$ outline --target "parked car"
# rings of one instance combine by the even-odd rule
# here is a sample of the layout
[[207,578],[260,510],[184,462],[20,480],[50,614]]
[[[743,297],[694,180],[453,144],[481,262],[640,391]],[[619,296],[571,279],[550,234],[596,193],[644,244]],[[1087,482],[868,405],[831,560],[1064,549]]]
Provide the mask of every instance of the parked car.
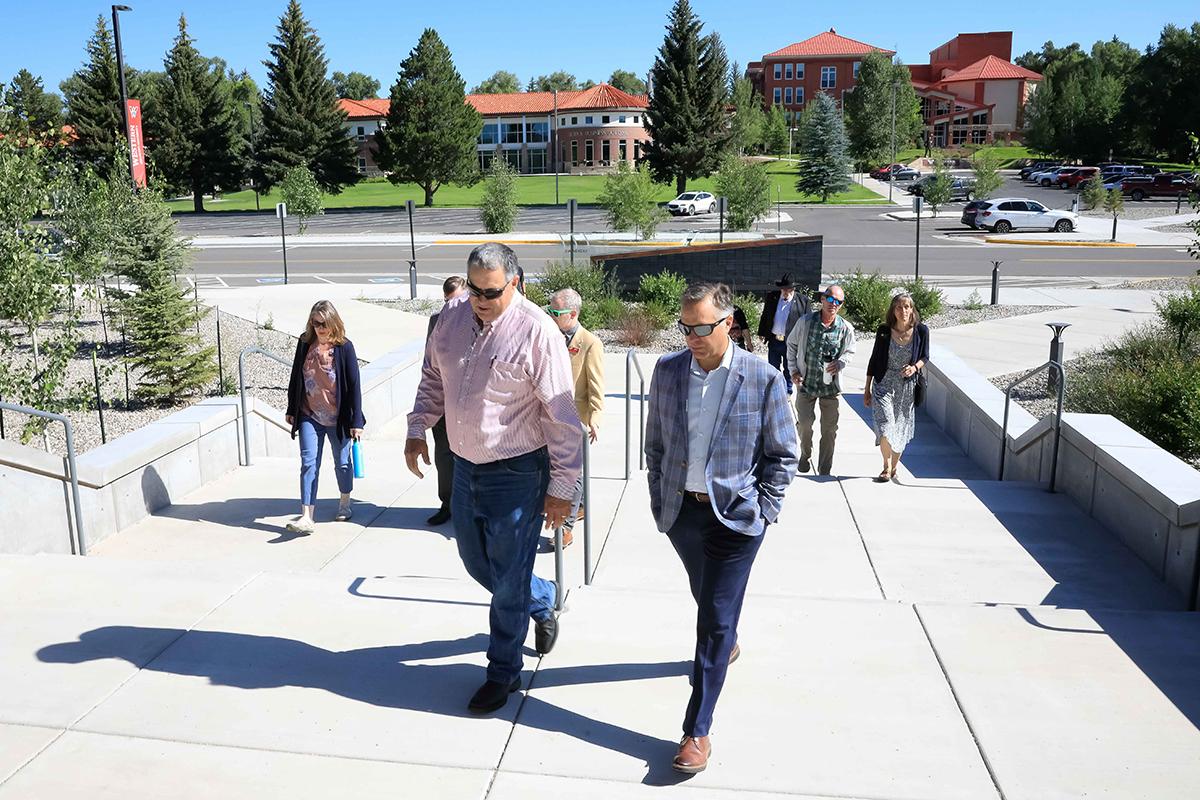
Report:
[[907,169],[906,165],[897,163],[883,166],[869,172],[871,177],[877,180],[885,181],[892,180],[892,173],[903,169]]
[[891,179],[897,182],[904,181],[913,181],[921,178],[922,174],[919,170],[909,167],[904,167],[893,172]]
[[978,226],[997,233],[1006,233],[1012,230],[1034,228],[1066,233],[1074,230],[1079,216],[1071,211],[1050,209],[1036,201],[1024,198],[1000,198],[987,201],[981,206],[976,215],[976,222]]
[[1032,174],[1053,168],[1057,168],[1063,166],[1060,160],[1039,160],[1021,169],[1019,173],[1021,180],[1029,180]]
[[1175,197],[1189,194],[1196,191],[1197,187],[1195,177],[1169,173],[1161,173],[1152,176],[1142,175],[1130,176],[1123,179],[1120,185],[1121,192],[1137,202],[1153,196]]
[[707,192],[684,192],[667,204],[667,210],[673,215],[694,215],[698,213],[715,213],[717,209],[717,200],[715,196]]
[[[951,186],[950,200],[972,200],[974,185],[974,179],[950,176]],[[907,192],[912,195],[924,197],[926,187],[936,179],[937,175],[927,175],[915,181],[907,187]]]
[[1101,174],[1107,176],[1126,176],[1148,174],[1153,172],[1153,169],[1138,165],[1109,165],[1107,166],[1101,166]]
[[1099,167],[1082,167],[1075,171],[1060,177],[1057,185],[1062,189],[1075,189],[1080,187],[1080,185],[1092,179],[1096,175],[1101,173]]
[[1046,176],[1055,175],[1059,170],[1065,168],[1060,164],[1058,165],[1054,165],[1038,170],[1031,172],[1025,180],[1031,183],[1038,183],[1042,177]]
[[1078,171],[1081,167],[1063,167],[1051,173],[1038,173],[1036,183],[1045,188],[1059,185],[1064,178],[1073,174]]
[[989,204],[990,201],[984,200],[972,200],[965,205],[961,217],[961,223],[975,230],[979,227],[977,223],[977,215],[980,209]]

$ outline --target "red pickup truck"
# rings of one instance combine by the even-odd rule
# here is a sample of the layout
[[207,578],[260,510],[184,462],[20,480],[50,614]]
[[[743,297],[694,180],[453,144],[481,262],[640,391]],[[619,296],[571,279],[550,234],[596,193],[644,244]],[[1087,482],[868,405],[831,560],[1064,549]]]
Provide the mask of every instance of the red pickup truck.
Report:
[[1096,167],[1083,167],[1059,177],[1057,186],[1062,189],[1072,189],[1077,188],[1091,179],[1100,172],[1100,168]]
[[1148,197],[1158,196],[1173,197],[1191,194],[1197,190],[1196,177],[1169,173],[1162,173],[1151,176],[1129,176],[1121,181],[1121,193],[1136,201],[1140,201]]

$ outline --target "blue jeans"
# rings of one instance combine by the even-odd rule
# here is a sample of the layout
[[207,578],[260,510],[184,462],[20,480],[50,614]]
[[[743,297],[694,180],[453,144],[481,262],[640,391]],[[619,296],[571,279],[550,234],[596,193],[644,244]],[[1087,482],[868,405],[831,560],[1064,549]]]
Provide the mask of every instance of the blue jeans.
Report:
[[507,684],[520,675],[523,666],[522,651],[531,617],[540,621],[553,614],[555,584],[533,575],[533,565],[543,520],[544,499],[549,482],[548,452],[543,448],[528,454],[479,466],[455,455],[451,511],[459,555],[469,575],[491,593],[487,679]]
[[787,357],[787,346],[786,342],[781,342],[773,338],[768,340],[767,347],[768,355],[767,360],[770,365],[784,373],[786,386],[788,394],[791,395],[793,391],[793,384],[788,370]]
[[315,504],[316,494],[325,438],[328,437],[335,464],[335,471],[339,488],[343,494],[350,494],[353,486],[353,472],[350,461],[351,439],[344,439],[339,436],[336,425],[324,426],[307,417],[302,417],[299,426],[299,436],[301,455],[301,493],[302,505],[309,506]]

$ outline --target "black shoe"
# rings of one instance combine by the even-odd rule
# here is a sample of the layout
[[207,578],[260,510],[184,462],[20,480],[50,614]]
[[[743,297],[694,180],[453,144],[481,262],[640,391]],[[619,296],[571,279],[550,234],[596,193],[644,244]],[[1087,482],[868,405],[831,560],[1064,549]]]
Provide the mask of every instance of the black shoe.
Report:
[[427,519],[427,525],[436,526],[446,523],[451,517],[451,513],[449,507],[443,506],[435,513]]
[[559,629],[557,620],[553,613],[544,620],[535,620],[535,650],[542,655],[550,653],[554,646],[558,637]]
[[799,462],[799,473],[808,473],[811,469],[811,465],[810,460],[806,458],[802,458]]
[[488,680],[478,689],[469,702],[468,707],[469,712],[480,715],[490,713],[503,707],[507,702],[509,695],[519,690],[521,683],[519,676],[509,684]]

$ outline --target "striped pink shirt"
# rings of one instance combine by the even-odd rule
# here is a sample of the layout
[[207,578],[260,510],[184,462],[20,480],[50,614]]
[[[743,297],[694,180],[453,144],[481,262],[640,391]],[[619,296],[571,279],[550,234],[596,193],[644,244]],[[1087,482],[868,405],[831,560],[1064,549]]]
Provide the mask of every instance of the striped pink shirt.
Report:
[[543,310],[521,295],[493,323],[480,327],[467,296],[451,300],[443,309],[427,344],[426,357],[412,413],[408,417],[408,438],[424,438],[425,432],[444,414],[452,452],[473,463],[482,464],[527,454],[544,446],[548,448],[550,467],[549,494],[562,499],[571,499],[582,464],[582,428],[576,409],[569,355],[561,333]]

